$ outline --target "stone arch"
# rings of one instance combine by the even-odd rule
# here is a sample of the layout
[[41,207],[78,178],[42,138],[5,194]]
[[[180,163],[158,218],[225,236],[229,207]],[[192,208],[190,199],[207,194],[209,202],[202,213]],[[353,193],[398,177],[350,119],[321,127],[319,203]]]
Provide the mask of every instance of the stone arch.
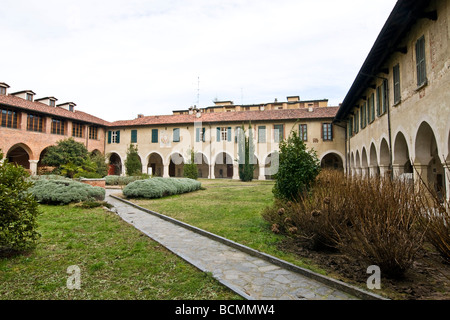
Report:
[[196,152],[194,156],[194,162],[197,166],[198,172],[198,177],[201,178],[208,178],[209,176],[209,161],[207,157],[204,153],[200,152]]
[[390,165],[390,153],[389,146],[387,140],[383,138],[380,144],[379,164],[380,166],[387,167]]
[[169,156],[168,160],[169,164],[169,176],[172,177],[183,177],[184,173],[184,166],[185,160],[182,154],[178,152],[174,152]]
[[369,159],[370,175],[373,176],[379,176],[380,174],[380,168],[378,164],[378,159],[376,147],[374,142],[372,142],[369,153]]
[[279,154],[277,151],[273,151],[266,155],[264,159],[264,167],[265,165],[264,171],[264,175],[266,180],[270,180],[274,178],[272,177],[278,172],[279,164]]
[[414,165],[417,170],[418,178],[425,182],[438,193],[442,199],[446,193],[446,187],[444,166],[443,166],[434,132],[432,128],[425,120],[419,127],[416,135],[414,147],[415,147],[415,158]]
[[356,170],[355,163],[355,155],[353,151],[352,151],[350,155],[350,171],[352,175],[355,175],[356,173],[355,168]]
[[48,146],[41,150],[39,157],[39,160],[37,168],[38,172],[38,174],[44,174],[53,171],[54,167],[52,167],[48,166],[43,163],[43,160],[48,151],[48,149],[52,146]]
[[10,163],[14,163],[23,167],[28,170],[30,170],[30,159],[33,159],[33,154],[31,150],[26,144],[22,143],[19,143],[14,145],[10,148],[6,154],[6,158]]
[[413,170],[410,159],[410,154],[408,144],[406,138],[402,132],[398,132],[394,142],[393,157],[394,175],[408,174],[412,174]]
[[363,147],[361,155],[361,172],[363,177],[367,177],[369,174],[369,169],[368,158],[367,154],[366,147]]
[[234,173],[233,160],[232,156],[226,152],[222,151],[217,154],[215,158],[214,165],[214,176],[217,178],[232,178]]
[[115,152],[111,152],[108,156],[108,160],[109,166],[108,171],[108,175],[121,175],[123,171],[123,164],[121,156],[117,153]]
[[148,173],[149,173],[154,176],[162,177],[164,173],[164,163],[163,158],[161,154],[157,152],[152,152],[146,157],[147,159],[147,167]]
[[342,156],[335,152],[330,151],[322,156],[321,163],[321,167],[325,169],[339,170],[343,172],[344,168]]

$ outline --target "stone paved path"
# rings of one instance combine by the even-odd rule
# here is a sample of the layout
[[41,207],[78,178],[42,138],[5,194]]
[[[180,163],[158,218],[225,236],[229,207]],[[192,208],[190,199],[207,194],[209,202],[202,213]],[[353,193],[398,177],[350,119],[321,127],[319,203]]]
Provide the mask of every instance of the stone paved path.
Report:
[[112,210],[118,214],[122,219],[130,224],[201,270],[212,273],[213,277],[245,298],[259,300],[281,299],[286,300],[303,300],[307,299],[319,300],[323,299],[330,300],[342,300],[357,299],[356,297],[287,269],[283,268],[264,259],[254,256],[168,221],[132,206],[110,196],[121,190],[107,189],[106,201],[115,206]]

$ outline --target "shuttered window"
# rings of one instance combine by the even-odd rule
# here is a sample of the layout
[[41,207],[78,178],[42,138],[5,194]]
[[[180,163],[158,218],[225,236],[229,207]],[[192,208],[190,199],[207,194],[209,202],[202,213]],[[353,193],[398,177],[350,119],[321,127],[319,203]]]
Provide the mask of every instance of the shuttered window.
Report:
[[131,130],[131,143],[137,143],[137,130]]
[[400,76],[400,68],[398,63],[397,65],[393,67],[393,81],[394,87],[393,85],[394,91],[394,104],[395,104],[399,103],[401,99]]
[[308,138],[307,137],[307,124],[300,124],[299,127],[299,136],[302,141],[306,142]]
[[180,142],[180,128],[174,128],[173,131],[173,142]]
[[416,58],[417,80],[417,85],[420,86],[424,85],[427,81],[426,74],[426,70],[425,49],[425,39],[423,35],[418,41],[417,39],[415,50],[416,48]]
[[258,129],[258,142],[261,143],[266,143],[266,126],[259,126]]
[[152,129],[152,143],[158,143],[158,129]]

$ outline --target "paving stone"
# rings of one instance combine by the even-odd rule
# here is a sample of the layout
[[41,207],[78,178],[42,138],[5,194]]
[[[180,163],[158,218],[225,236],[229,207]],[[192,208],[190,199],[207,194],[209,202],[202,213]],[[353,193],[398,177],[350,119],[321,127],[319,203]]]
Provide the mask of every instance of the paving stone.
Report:
[[124,203],[109,196],[112,192],[117,194],[117,190],[107,190],[106,200],[114,206],[113,212],[117,213],[121,218],[159,243],[200,269],[211,272],[214,277],[232,288],[237,288],[248,295],[248,299],[265,299],[269,300],[280,299],[284,300],[293,299],[298,300],[309,299],[337,299],[341,300],[356,299],[352,296],[306,277],[296,272],[290,271],[261,258],[256,257],[194,232]]

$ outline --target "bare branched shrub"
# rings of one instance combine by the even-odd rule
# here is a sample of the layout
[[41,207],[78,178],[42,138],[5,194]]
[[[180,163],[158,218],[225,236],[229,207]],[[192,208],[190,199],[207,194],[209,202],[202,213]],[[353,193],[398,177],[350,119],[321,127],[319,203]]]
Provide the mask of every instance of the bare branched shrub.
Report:
[[[445,197],[441,195],[434,189],[429,187],[427,183],[418,175],[420,177],[418,185],[418,190],[417,195],[422,207],[428,209],[425,210],[421,220],[422,226],[426,232],[426,238],[435,248],[448,263],[450,263],[450,202]],[[446,164],[448,170],[450,165]]]

